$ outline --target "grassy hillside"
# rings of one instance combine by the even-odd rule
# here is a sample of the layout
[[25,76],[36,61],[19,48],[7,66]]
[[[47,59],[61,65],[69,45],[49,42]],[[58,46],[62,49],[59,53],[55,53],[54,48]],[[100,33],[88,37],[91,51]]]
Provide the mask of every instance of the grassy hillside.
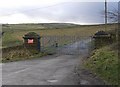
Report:
[[[35,32],[39,34],[40,35],[91,35],[98,31],[99,30],[105,30],[105,25],[76,25],[72,24],[56,23],[43,23],[41,24],[11,24],[3,25],[2,31],[5,32],[2,38],[2,42],[3,46],[11,46],[18,45],[23,43],[23,37],[22,39],[23,35],[24,35],[29,32]],[[106,30],[111,30],[115,28],[115,25],[111,24],[109,24]]]
[[115,44],[111,44],[113,45],[110,45],[103,47],[99,49],[94,50],[91,54],[92,55],[88,60],[84,62],[83,67],[86,68],[94,73],[103,79],[103,80],[112,85],[118,85],[118,74],[119,74],[118,70],[120,67],[119,65],[118,67],[118,54],[117,45]]
[[120,68],[118,56],[118,40],[117,42],[118,35],[116,35],[116,31],[114,30],[109,30],[108,33],[111,34],[112,38],[111,39],[113,42],[111,44],[104,46],[100,47],[99,49],[95,49],[90,53],[91,55],[91,57],[86,60],[83,64],[83,67],[86,68],[91,71],[95,74],[101,78],[106,82],[109,84],[114,85],[119,85],[116,87],[119,87],[120,85],[120,81],[118,75],[119,77],[119,70]]
[[3,24],[3,29],[6,30],[10,29],[17,30],[30,30],[35,29],[33,30],[46,29],[54,29],[52,28],[56,29],[63,28],[68,28],[69,26],[69,28],[73,27],[77,27],[79,25],[71,24],[67,23],[69,24],[66,23],[27,23],[29,24],[25,23],[27,24]]

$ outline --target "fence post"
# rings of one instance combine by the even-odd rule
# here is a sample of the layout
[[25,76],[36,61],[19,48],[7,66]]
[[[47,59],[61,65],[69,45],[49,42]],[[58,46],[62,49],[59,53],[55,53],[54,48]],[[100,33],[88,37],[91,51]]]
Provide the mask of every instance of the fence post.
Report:
[[39,53],[41,50],[41,48],[40,37],[38,39],[39,49]]
[[92,51],[94,48],[94,39],[91,35],[91,41],[92,39],[91,43],[92,41]]

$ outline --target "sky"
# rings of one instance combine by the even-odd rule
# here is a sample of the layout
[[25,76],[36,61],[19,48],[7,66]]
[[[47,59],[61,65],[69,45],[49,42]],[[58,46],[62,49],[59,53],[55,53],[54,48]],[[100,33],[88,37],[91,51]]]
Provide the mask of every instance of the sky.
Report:
[[[0,23],[7,23],[11,24],[24,23],[72,23],[84,25],[97,24],[103,24],[104,22],[104,1],[106,0],[84,0],[84,3],[83,0],[0,0]],[[117,2],[120,0],[107,0],[108,2],[108,10],[111,10],[118,9],[117,4]],[[109,20],[108,22],[110,22]]]

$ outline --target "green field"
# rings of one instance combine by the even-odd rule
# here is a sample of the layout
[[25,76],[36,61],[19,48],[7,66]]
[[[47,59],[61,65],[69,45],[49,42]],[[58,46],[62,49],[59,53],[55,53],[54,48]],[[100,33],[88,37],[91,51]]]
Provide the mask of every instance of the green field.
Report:
[[[40,35],[92,35],[98,31],[101,30],[105,30],[105,25],[79,25],[59,23],[52,23],[54,24],[50,23],[52,24],[46,23],[47,24],[43,23],[41,24],[9,24],[3,25],[2,30],[4,32],[5,32],[2,38],[2,43],[3,47],[7,47],[12,46],[23,44],[23,38],[22,38],[26,33],[31,32],[35,32]],[[109,30],[115,29],[115,28],[117,24],[110,24],[108,25],[106,30],[108,31]]]

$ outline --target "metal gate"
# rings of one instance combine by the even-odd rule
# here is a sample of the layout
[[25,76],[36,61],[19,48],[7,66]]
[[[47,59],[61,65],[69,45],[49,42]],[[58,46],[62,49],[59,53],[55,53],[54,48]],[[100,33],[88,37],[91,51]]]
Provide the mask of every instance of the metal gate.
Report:
[[79,55],[83,53],[88,53],[94,48],[94,44],[93,41],[94,43],[93,39],[94,40],[92,36],[80,36],[72,35],[74,36],[68,35],[65,35],[61,36],[42,36],[40,43],[41,41],[41,50],[42,52],[46,52],[51,54],[52,52],[52,54],[55,53],[62,54],[66,54],[71,55],[69,54],[74,55]]

